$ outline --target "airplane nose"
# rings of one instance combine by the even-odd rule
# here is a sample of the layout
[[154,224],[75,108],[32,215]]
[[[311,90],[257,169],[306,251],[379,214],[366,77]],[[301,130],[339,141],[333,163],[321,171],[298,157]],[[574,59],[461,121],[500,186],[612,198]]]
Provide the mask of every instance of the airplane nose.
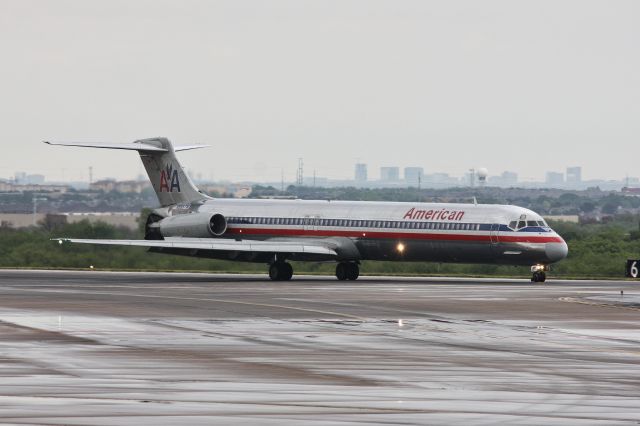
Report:
[[545,252],[546,256],[550,262],[557,262],[567,257],[568,253],[568,246],[564,240],[561,242],[546,243]]

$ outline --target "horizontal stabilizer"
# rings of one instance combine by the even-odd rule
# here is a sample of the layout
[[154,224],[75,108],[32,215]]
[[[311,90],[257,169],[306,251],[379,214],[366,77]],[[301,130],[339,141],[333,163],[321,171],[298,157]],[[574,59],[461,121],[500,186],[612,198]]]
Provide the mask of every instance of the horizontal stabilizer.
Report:
[[99,143],[91,143],[69,142],[56,142],[44,141],[44,143],[51,145],[63,146],[82,147],[92,148],[115,149],[127,150],[144,151],[163,152],[167,152],[167,149],[161,148],[151,145],[140,143],[115,144]]
[[174,151],[177,152],[191,150],[210,147],[208,146],[210,145],[186,145],[182,146],[176,146],[174,147]]
[[166,137],[157,137],[137,140],[131,143],[118,144],[65,141],[45,141],[45,144],[61,146],[109,149],[137,151],[146,170],[152,186],[162,207],[180,204],[185,204],[197,202],[212,198],[200,192],[179,162],[175,154],[176,152],[197,149],[207,145],[190,145],[174,147]]
[[[44,141],[44,143],[51,145],[62,146],[81,147],[94,148],[111,149],[132,150],[144,152],[166,152],[169,150],[151,145],[138,142],[123,144],[92,143],[72,142],[58,142]],[[174,152],[178,152],[192,150],[209,147],[209,145],[187,145],[183,146],[174,146]]]

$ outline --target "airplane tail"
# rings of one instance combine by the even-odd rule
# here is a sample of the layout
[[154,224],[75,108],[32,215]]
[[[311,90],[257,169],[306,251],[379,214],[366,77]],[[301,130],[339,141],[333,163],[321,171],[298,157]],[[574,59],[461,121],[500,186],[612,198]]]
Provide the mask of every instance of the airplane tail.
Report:
[[206,147],[206,145],[198,145],[174,147],[167,138],[157,137],[155,138],[143,139],[127,144],[80,143],[70,142],[51,142],[45,141],[45,143],[53,145],[112,149],[133,150],[138,151],[152,185],[160,203],[164,207],[176,204],[190,203],[211,198],[199,191],[184,170],[175,155],[176,152]]

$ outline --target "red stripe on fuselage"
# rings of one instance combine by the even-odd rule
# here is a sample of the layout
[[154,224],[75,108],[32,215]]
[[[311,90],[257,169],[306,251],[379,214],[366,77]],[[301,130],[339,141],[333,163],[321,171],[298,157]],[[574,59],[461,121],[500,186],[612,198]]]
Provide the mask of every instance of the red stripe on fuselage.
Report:
[[236,227],[227,229],[227,233],[235,235],[257,235],[280,236],[313,237],[344,237],[374,239],[376,238],[387,239],[418,240],[466,241],[471,241],[490,242],[497,239],[498,242],[521,243],[560,243],[564,241],[556,236],[506,236],[502,234],[496,237],[486,234],[463,234],[441,233],[418,233],[396,232],[364,231],[340,230],[314,230],[292,229],[270,228],[239,228]]

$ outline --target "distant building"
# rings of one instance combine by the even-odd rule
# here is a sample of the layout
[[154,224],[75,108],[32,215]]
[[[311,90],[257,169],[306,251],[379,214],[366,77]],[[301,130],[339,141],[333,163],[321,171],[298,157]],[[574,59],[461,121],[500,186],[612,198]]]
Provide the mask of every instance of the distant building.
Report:
[[502,182],[504,186],[516,186],[518,183],[518,174],[514,172],[506,171],[504,171],[501,176],[502,178]]
[[381,167],[380,170],[380,180],[386,182],[395,182],[399,181],[400,178],[399,167]]
[[549,185],[564,185],[564,174],[559,172],[547,172],[546,175],[546,184]]
[[488,181],[489,185],[493,186],[502,187],[513,187],[517,186],[518,182],[518,174],[514,172],[505,171],[499,176],[489,176]]
[[90,184],[90,190],[95,191],[109,192],[134,193],[141,193],[145,188],[150,187],[150,183],[146,181],[118,181],[111,179],[107,179],[94,182]]
[[404,178],[406,183],[410,186],[416,186],[421,185],[424,179],[424,171],[422,167],[404,167]]
[[363,163],[357,163],[355,166],[355,181],[361,183],[366,182],[368,178],[367,171],[367,165]]
[[45,180],[45,175],[36,174],[28,175],[24,172],[16,172],[14,175],[15,180],[15,184],[22,185],[40,185],[44,184]]
[[0,181],[0,192],[22,192],[53,193],[66,193],[69,189],[69,187],[65,185],[50,185],[28,184],[16,184],[4,181]]
[[568,167],[566,170],[566,183],[571,185],[580,184],[582,181],[582,168],[580,167]]

